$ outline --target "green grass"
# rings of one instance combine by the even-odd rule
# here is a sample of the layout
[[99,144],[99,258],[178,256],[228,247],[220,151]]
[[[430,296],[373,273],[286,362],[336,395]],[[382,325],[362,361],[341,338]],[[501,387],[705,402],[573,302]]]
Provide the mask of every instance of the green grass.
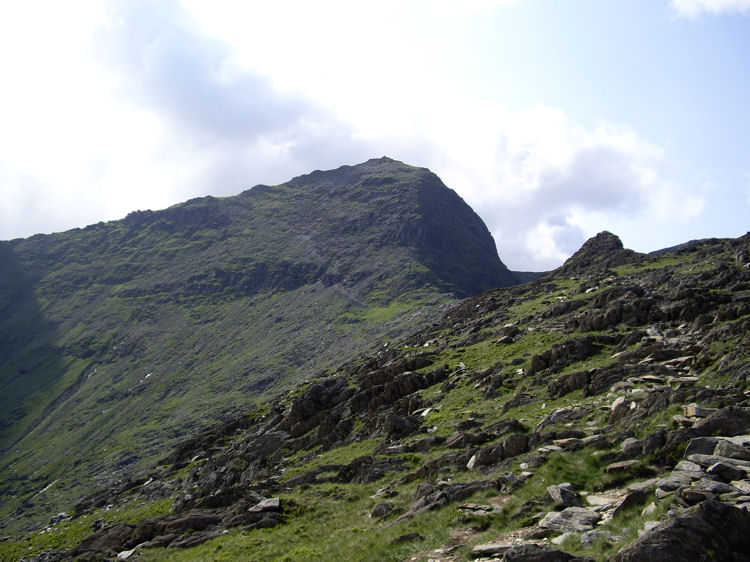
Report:
[[[371,519],[368,514],[379,500],[369,498],[377,490],[377,485],[323,484],[279,496],[290,518],[288,522],[275,528],[246,531],[235,529],[224,536],[187,550],[163,549],[142,550],[138,558],[143,561],[180,560],[322,560],[397,561],[423,549],[440,545],[449,538],[448,532],[456,513],[449,508],[427,513],[420,517],[396,525]],[[392,545],[395,539],[408,533],[418,533],[425,539]]]
[[101,519],[104,524],[115,523],[135,523],[144,518],[167,514],[170,510],[174,500],[170,498],[153,502],[147,502],[139,500],[131,500],[111,510],[100,509],[73,519],[64,521],[46,529],[19,540],[0,542],[0,561],[15,561],[25,557],[35,556],[49,550],[57,552],[72,549],[93,532],[92,527],[94,522]]
[[300,451],[287,458],[285,462],[293,467],[285,472],[283,476],[283,480],[287,480],[293,477],[325,465],[344,465],[349,463],[359,457],[372,454],[377,446],[383,440],[379,438],[374,438],[360,441],[356,441],[349,444],[334,448],[316,455],[314,451]]

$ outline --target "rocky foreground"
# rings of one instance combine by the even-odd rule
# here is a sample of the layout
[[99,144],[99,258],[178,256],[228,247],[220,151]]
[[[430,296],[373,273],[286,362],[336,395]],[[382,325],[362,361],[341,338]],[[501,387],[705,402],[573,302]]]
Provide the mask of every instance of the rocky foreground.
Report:
[[[750,234],[735,240],[701,240],[655,256],[626,251],[615,236],[604,232],[586,243],[562,268],[530,284],[493,291],[465,301],[440,321],[400,343],[387,343],[379,353],[320,376],[247,415],[229,419],[185,441],[155,468],[81,500],[71,517],[62,513],[46,531],[48,535],[86,521],[86,535],[43,551],[33,537],[14,544],[36,551],[35,560],[164,559],[220,559],[537,560],[750,560]],[[127,506],[158,504],[167,507],[150,517],[127,516]]]

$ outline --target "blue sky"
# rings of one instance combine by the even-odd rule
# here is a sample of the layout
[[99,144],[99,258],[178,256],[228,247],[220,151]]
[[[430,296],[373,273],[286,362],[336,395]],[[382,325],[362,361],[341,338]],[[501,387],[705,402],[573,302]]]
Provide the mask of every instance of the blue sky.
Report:
[[0,111],[0,239],[57,231],[123,216],[134,209],[158,209],[199,195],[233,195],[257,183],[274,184],[316,169],[328,169],[384,155],[433,170],[479,212],[496,239],[501,259],[513,269],[540,270],[558,266],[591,235],[605,228],[619,234],[626,246],[646,252],[694,238],[737,236],[749,231],[750,199],[750,0],[431,0],[356,2],[342,0],[253,2],[219,0],[31,2],[0,5],[0,62],[4,71]]

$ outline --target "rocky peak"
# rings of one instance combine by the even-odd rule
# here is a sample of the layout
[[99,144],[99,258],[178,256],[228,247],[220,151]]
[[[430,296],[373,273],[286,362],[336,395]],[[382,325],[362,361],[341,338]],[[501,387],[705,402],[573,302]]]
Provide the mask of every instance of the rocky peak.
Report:
[[556,275],[575,275],[587,272],[600,272],[609,268],[633,261],[639,254],[629,249],[625,249],[619,237],[607,231],[603,231],[586,241],[581,248],[556,271]]
[[580,250],[575,254],[577,255],[587,253],[599,253],[607,251],[615,251],[623,249],[623,245],[622,242],[618,236],[608,231],[602,231],[584,243]]
[[464,297],[497,287],[515,285],[520,281],[500,260],[494,240],[481,219],[457,193],[445,185],[436,174],[425,168],[415,167],[384,156],[352,166],[342,166],[334,170],[316,171],[296,178],[271,190],[274,197],[294,197],[294,204],[301,208],[297,224],[310,231],[311,239],[323,247],[336,249],[329,240],[339,241],[342,234],[353,239],[338,246],[345,252],[335,256],[336,261],[348,267],[363,257],[362,251],[350,252],[354,260],[349,260],[348,252],[364,243],[408,248],[431,281],[437,281],[445,291]]

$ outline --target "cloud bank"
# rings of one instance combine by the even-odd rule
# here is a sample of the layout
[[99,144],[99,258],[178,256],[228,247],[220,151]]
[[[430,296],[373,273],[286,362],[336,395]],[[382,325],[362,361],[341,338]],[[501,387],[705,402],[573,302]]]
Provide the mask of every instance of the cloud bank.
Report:
[[265,174],[280,179],[278,171],[294,161],[294,168],[303,169],[321,162],[321,145],[338,157],[328,159],[332,165],[353,155],[350,129],[323,107],[302,95],[279,92],[265,75],[235,66],[226,45],[201,33],[177,2],[120,2],[115,5],[110,16],[111,25],[102,40],[105,65],[115,69],[120,80],[116,89],[123,100],[157,115],[167,130],[169,150],[176,158],[201,168],[194,180],[196,190],[234,189],[246,183],[251,177]]
[[[377,10],[378,33],[337,22],[293,27],[286,35],[263,34],[267,12],[246,12],[238,31],[240,40],[252,21],[253,41],[246,45],[259,60],[272,59],[284,81],[238,57],[238,46],[201,28],[199,21],[178,2],[111,2],[98,21],[94,40],[70,45],[63,30],[85,37],[80,14],[58,13],[59,18],[70,17],[70,25],[39,28],[38,33],[54,39],[38,57],[59,57],[59,72],[27,78],[13,91],[22,110],[4,105],[0,117],[13,125],[13,135],[0,131],[0,238],[62,229],[120,217],[139,208],[162,208],[197,195],[233,195],[257,183],[277,184],[305,172],[350,164],[385,155],[432,169],[479,213],[495,237],[502,261],[515,270],[547,270],[559,265],[591,235],[618,222],[643,215],[667,226],[689,221],[703,214],[707,200],[666,178],[667,151],[626,126],[602,122],[591,126],[580,124],[561,109],[545,104],[510,109],[497,101],[478,99],[418,57],[435,58],[426,46],[410,50],[413,39],[405,22],[398,23],[401,34],[386,34],[391,15]],[[479,0],[466,3],[445,1],[441,9],[469,15],[514,2]],[[368,38],[361,53],[355,52],[358,32],[392,37],[383,56]],[[348,2],[341,9],[358,22],[362,19]],[[343,59],[325,58],[352,46]],[[45,93],[23,105],[30,92]],[[32,34],[28,40],[29,49],[40,39]],[[35,17],[33,8],[26,16],[31,27]],[[345,36],[334,35],[343,24]],[[285,10],[272,16],[284,20]]]
[[560,109],[539,105],[511,113],[500,106],[489,104],[466,111],[453,127],[442,128],[437,126],[425,135],[435,145],[422,148],[424,160],[441,175],[448,185],[456,188],[484,219],[498,243],[501,258],[515,270],[546,270],[557,266],[578,249],[588,236],[604,228],[613,218],[649,214],[653,217],[671,220],[687,220],[701,213],[705,202],[666,181],[662,172],[665,157],[663,149],[640,138],[630,129],[603,124],[591,130],[573,121]]

